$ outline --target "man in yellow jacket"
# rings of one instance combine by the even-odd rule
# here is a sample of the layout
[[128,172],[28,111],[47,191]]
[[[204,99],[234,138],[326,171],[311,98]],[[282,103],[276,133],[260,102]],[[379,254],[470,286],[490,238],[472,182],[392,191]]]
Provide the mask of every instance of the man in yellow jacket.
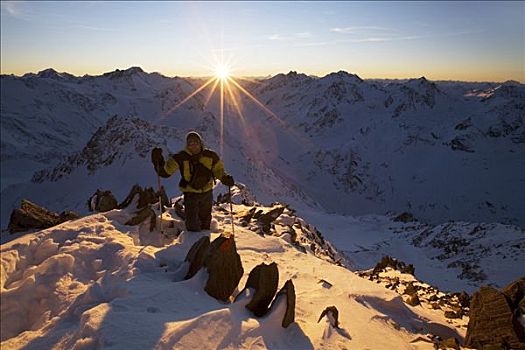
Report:
[[219,179],[223,184],[230,187],[234,185],[234,181],[233,177],[225,172],[223,163],[215,152],[205,148],[202,138],[197,132],[192,131],[187,134],[186,139],[186,148],[178,153],[169,155],[165,162],[160,148],[153,148],[151,156],[152,162],[158,175],[166,178],[172,176],[178,169],[181,173],[181,179],[179,183],[179,187],[184,196],[185,218],[186,230],[191,231],[210,230],[213,196],[213,187],[215,183],[215,179]]

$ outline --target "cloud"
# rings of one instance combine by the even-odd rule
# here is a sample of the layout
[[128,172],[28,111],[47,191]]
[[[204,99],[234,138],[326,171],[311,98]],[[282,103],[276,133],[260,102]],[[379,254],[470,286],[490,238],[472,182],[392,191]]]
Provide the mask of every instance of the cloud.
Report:
[[306,39],[311,38],[314,36],[309,32],[297,32],[299,33],[288,34],[290,35],[277,34],[273,34],[266,37],[266,39],[274,41],[290,41],[300,39]]
[[425,37],[423,36],[411,35],[413,36],[399,36],[383,37],[379,36],[358,38],[352,38],[338,39],[326,41],[312,42],[302,42],[294,44],[294,46],[299,47],[305,47],[324,46],[340,44],[357,43],[367,43],[396,41],[411,40],[415,40],[420,39]]
[[348,27],[334,27],[329,29],[329,31],[337,33],[348,34],[352,34],[361,33],[367,31],[383,31],[396,32],[396,30],[379,26],[350,26]]
[[106,27],[102,27],[87,25],[82,24],[78,23],[73,23],[71,26],[71,27],[85,30],[94,31],[117,31],[117,29],[115,28]]

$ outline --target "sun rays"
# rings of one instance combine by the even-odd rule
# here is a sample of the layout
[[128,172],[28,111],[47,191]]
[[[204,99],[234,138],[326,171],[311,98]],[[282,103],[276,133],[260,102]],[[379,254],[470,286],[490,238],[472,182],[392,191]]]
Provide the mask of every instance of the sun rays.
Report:
[[206,108],[214,95],[219,92],[219,116],[220,152],[223,153],[224,141],[225,108],[232,110],[240,122],[243,130],[247,132],[248,125],[245,116],[244,107],[241,101],[243,96],[248,98],[252,102],[267,115],[277,120],[280,124],[284,125],[284,121],[280,118],[263,103],[237,81],[244,81],[253,85],[259,83],[257,80],[242,77],[234,78],[231,74],[231,69],[228,64],[217,64],[214,71],[214,75],[205,81],[187,96],[163,113],[162,119],[168,118],[173,113],[180,107],[192,99],[202,95],[204,101],[203,108]]

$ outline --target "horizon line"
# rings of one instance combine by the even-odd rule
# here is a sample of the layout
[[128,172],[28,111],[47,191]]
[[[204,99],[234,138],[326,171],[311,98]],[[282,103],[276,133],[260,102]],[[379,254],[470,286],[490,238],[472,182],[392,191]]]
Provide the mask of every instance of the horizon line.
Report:
[[[480,83],[494,83],[517,82],[520,84],[525,84],[525,80],[511,79],[507,79],[503,81],[473,80],[465,80],[449,78],[450,79],[430,79],[423,75],[415,77],[395,78],[381,77],[383,78],[365,78],[355,73],[349,72],[343,69],[338,69],[324,75],[309,74],[295,70],[290,70],[287,72],[280,72],[275,74],[257,75],[230,75],[233,77],[246,78],[269,79],[279,75],[287,75],[293,73],[300,75],[304,75],[309,77],[322,79],[332,74],[337,74],[342,72],[359,78],[365,80],[403,80],[424,79],[437,82],[457,82]],[[4,72],[0,72],[0,76],[13,76],[21,78],[27,75],[37,75],[46,71],[53,71],[59,74],[67,74],[77,78],[102,76],[119,71],[128,71],[134,68],[139,68],[144,74],[158,74],[164,77],[169,78],[198,79],[207,79],[214,76],[213,74],[203,75],[167,75],[164,73],[157,71],[146,72],[141,66],[130,66],[125,69],[115,68],[114,70],[96,74],[85,73],[84,75],[78,75],[64,71],[60,72],[50,66],[37,72],[32,71],[21,74]]]

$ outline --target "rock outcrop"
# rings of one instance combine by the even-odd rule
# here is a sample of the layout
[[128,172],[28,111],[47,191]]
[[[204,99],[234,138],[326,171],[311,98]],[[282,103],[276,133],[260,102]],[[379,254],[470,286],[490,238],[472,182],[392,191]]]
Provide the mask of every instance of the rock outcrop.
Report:
[[149,205],[159,202],[159,196],[161,199],[162,203],[164,207],[169,206],[169,200],[165,192],[164,187],[161,186],[160,193],[152,188],[151,187],[147,187],[143,189],[138,185],[134,185],[124,201],[119,204],[118,207],[120,209],[127,207],[131,204],[136,196],[138,196],[136,207],[137,209],[141,209]]
[[90,211],[101,212],[105,212],[117,208],[118,204],[117,200],[112,193],[108,190],[104,191],[98,190],[88,199],[88,207]]
[[481,287],[473,296],[470,305],[470,317],[465,342],[465,346],[480,349],[508,349],[508,348],[521,350],[525,349],[525,332],[518,319],[521,314],[520,303],[523,303],[523,293],[525,285],[525,278],[521,278],[505,288],[503,292],[491,287],[485,286]]
[[255,293],[251,301],[246,306],[247,309],[253,312],[255,316],[260,317],[264,316],[268,310],[268,308],[277,290],[279,275],[277,266],[274,262],[268,265],[263,263],[256,266],[250,273],[244,289],[253,287]]
[[338,317],[339,313],[337,308],[334,306],[327,306],[323,311],[320,316],[318,320],[318,324],[320,322],[322,318],[326,316],[326,318],[327,316],[331,326],[335,328],[339,328],[339,324]]
[[238,284],[244,272],[239,254],[237,253],[235,241],[233,236],[228,237],[220,236],[211,243],[205,263],[209,276],[204,290],[211,296],[219,300],[227,301],[234,291]]
[[286,306],[283,317],[282,323],[282,327],[287,328],[295,319],[295,306],[296,298],[294,285],[291,279],[289,279],[277,294],[270,308],[270,312],[271,312],[278,307],[280,303],[284,302]]
[[21,207],[13,210],[11,214],[8,229],[11,234],[18,232],[21,232],[33,229],[43,229],[48,228],[69,220],[73,220],[80,217],[78,214],[70,211],[65,211],[60,214],[52,212],[29,201],[24,198],[21,202]]
[[211,296],[222,301],[228,301],[238,284],[244,272],[240,256],[237,252],[235,242],[233,236],[227,237],[221,236],[217,238],[210,244],[208,236],[202,238],[193,245],[187,255],[185,260],[190,263],[190,267],[185,279],[193,277],[198,270],[204,266],[207,270],[209,275],[205,287],[205,291]]

